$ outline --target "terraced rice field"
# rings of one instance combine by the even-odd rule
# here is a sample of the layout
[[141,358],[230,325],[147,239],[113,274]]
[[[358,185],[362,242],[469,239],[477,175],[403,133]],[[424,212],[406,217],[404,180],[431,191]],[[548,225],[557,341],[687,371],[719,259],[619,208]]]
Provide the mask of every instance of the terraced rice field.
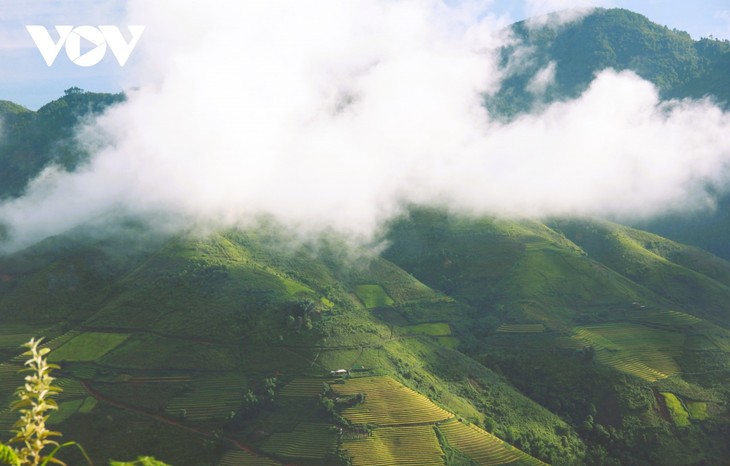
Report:
[[435,336],[448,336],[453,334],[450,325],[445,322],[436,322],[434,323],[423,323],[401,327],[405,333]]
[[282,388],[279,394],[280,396],[291,397],[314,397],[320,394],[324,391],[324,385],[331,380],[328,380],[317,378],[298,378],[293,380]]
[[56,398],[57,400],[62,401],[77,398],[83,398],[87,396],[87,392],[83,387],[81,383],[75,380],[67,378],[60,378],[54,381],[53,385],[57,386],[63,390]]
[[651,349],[644,349],[646,350],[629,353],[625,351],[612,352],[604,351],[599,351],[596,357],[599,362],[609,365],[625,373],[634,375],[647,381],[652,382],[666,378],[676,374],[680,372],[678,365],[671,356]]
[[371,423],[381,426],[404,425],[441,421],[453,417],[452,414],[436,405],[426,397],[416,392],[387,376],[348,379],[344,384],[331,384],[332,390],[338,395],[355,395],[359,393],[365,393],[365,401],[355,406],[344,409],[341,414],[353,423]]
[[127,334],[112,333],[92,332],[85,332],[78,335],[60,346],[48,356],[51,361],[93,361],[103,356],[124,342],[131,335]]
[[653,382],[679,373],[680,369],[673,357],[680,355],[684,347],[684,336],[679,333],[647,327],[642,325],[622,322],[616,322],[599,325],[580,327],[576,327],[575,338],[593,346],[597,349],[596,357],[599,362],[609,365],[623,372],[634,375],[648,381]]
[[211,376],[204,379],[198,380],[193,383],[193,390],[185,395],[171,399],[165,409],[165,413],[169,415],[183,418],[192,421],[203,421],[213,419],[227,419],[239,408],[243,398],[243,392],[246,387],[245,380],[235,376]]
[[[42,348],[49,348],[52,352],[75,337],[81,334],[81,331],[71,330],[57,337],[50,340],[46,340],[39,346]],[[19,362],[23,363],[27,358],[26,356],[23,356],[23,351],[21,350],[18,355],[10,360],[14,362]]]
[[[22,369],[23,366],[14,364],[0,363],[0,403],[13,394],[17,387],[22,385],[24,375],[18,372]],[[4,404],[0,404],[0,407],[4,407]]]
[[541,323],[517,323],[513,324],[503,323],[496,330],[497,332],[506,333],[541,333],[545,331],[545,326]]
[[341,448],[351,456],[353,466],[439,466],[444,465],[444,455],[434,431],[433,426],[427,425],[392,428],[386,427],[376,429],[370,437],[343,441]]
[[46,334],[48,331],[48,327],[39,328],[35,328],[31,326],[22,324],[12,324],[4,323],[0,331],[0,348],[12,348],[19,347],[24,343],[30,340],[31,338]]
[[292,432],[273,433],[260,447],[263,451],[279,457],[307,459],[310,460],[322,460],[327,453],[334,453],[337,447],[337,434],[331,430],[329,424],[315,423],[299,423]]
[[281,466],[281,463],[274,460],[256,455],[255,454],[240,450],[228,451],[218,462],[218,466]]
[[635,320],[663,325],[688,326],[698,324],[702,322],[702,319],[696,317],[679,311],[671,310],[662,310],[652,309],[650,310],[644,310],[634,314]]
[[362,284],[355,287],[355,293],[358,297],[368,309],[393,305],[394,301],[387,293],[381,285],[377,284]]
[[665,402],[667,408],[675,425],[682,427],[690,425],[690,416],[680,399],[674,393],[668,392],[660,392]]
[[450,446],[461,451],[479,465],[488,466],[512,463],[528,466],[546,466],[543,462],[517,449],[477,426],[465,424],[459,421],[454,420],[438,425],[438,428]]
[[[9,408],[0,408],[0,432],[8,432],[12,429],[14,424],[18,419],[18,413],[9,410]],[[3,439],[5,439],[8,435],[3,435]]]

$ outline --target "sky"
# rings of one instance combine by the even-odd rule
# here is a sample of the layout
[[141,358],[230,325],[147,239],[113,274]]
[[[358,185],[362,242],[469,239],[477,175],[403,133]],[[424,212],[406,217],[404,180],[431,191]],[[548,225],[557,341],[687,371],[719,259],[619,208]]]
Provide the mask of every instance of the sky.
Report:
[[[33,110],[63,95],[64,90],[73,86],[96,92],[117,92],[139,85],[143,79],[134,72],[135,53],[131,57],[129,65],[121,68],[108,51],[103,61],[96,66],[84,68],[71,64],[62,51],[52,67],[47,66],[24,27],[33,23],[50,27],[59,24],[75,25],[123,24],[129,5],[123,0],[70,0],[66,1],[48,0],[0,0],[0,100],[9,100]],[[642,14],[657,23],[688,32],[696,39],[710,36],[730,40],[730,2],[726,0],[698,0],[694,1],[674,0],[525,0],[521,1],[503,0],[454,0],[449,3],[473,3],[499,17],[505,24],[552,11],[575,7],[601,6],[626,8]],[[145,47],[145,42],[153,40],[156,31],[147,31],[145,39],[140,39],[139,48]],[[144,26],[145,20],[143,15],[134,19]],[[209,8],[216,9],[216,2],[208,2]]]
[[[0,93],[29,107],[56,98],[68,87],[77,86],[93,91],[127,90],[127,100],[77,128],[74,137],[92,156],[72,173],[50,165],[28,184],[22,197],[0,202],[0,225],[9,234],[0,251],[13,251],[72,228],[131,214],[167,231],[253,226],[262,219],[273,219],[305,238],[334,231],[364,245],[376,240],[385,222],[404,213],[408,204],[435,205],[468,215],[495,215],[513,218],[582,215],[644,220],[658,214],[714,209],[718,196],[730,192],[730,115],[708,100],[661,101],[656,87],[631,72],[599,71],[586,91],[574,99],[545,105],[507,122],[488,113],[483,96],[495,93],[509,74],[530,60],[531,48],[517,46],[519,59],[506,68],[499,66],[499,49],[515,41],[504,28],[514,20],[566,6],[562,1],[528,0],[519,11],[504,10],[499,2],[438,0],[262,0],[203,2],[196,0],[131,0],[122,5],[117,2],[45,2],[13,0],[0,8],[3,36]],[[77,67],[62,52],[50,69],[29,42],[23,25],[31,21],[49,25],[144,25],[145,29],[124,68],[119,66],[110,52],[97,66]],[[538,98],[551,87],[557,65],[552,62],[533,76],[529,90]],[[722,18],[719,4],[694,2],[692,12]],[[661,2],[635,2],[648,8]],[[724,26],[707,23],[708,31]],[[680,12],[686,22],[693,15]]]

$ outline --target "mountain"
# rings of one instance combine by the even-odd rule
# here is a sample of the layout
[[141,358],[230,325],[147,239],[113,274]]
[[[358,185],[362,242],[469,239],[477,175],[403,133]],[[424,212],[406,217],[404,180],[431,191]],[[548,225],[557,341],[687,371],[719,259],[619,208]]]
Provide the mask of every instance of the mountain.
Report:
[[124,100],[123,94],[110,94],[85,92],[78,88],[74,87],[66,90],[63,97],[45,105],[35,112],[8,101],[0,101],[0,122],[2,122],[2,138],[0,138],[0,199],[19,196],[23,191],[27,183],[41,172],[47,166],[53,164],[71,171],[88,158],[88,154],[72,137],[74,128],[88,117],[100,113],[109,106]]
[[[384,226],[377,251],[357,246],[333,234],[305,241],[272,221],[244,230],[162,233],[137,218],[83,225],[0,259],[0,440],[8,437],[16,415],[4,408],[21,382],[18,344],[45,335],[51,361],[59,364],[60,408],[48,421],[68,439],[82,443],[97,465],[147,454],[174,465],[379,464],[515,465],[564,464],[726,464],[730,454],[730,262],[697,247],[682,244],[643,229],[596,218],[559,217],[539,220],[460,215],[441,209],[414,206]],[[556,81],[541,99],[558,100],[578,95],[601,67],[631,69],[658,84],[664,98],[711,95],[726,106],[728,87],[722,77],[728,62],[728,43],[711,40],[694,41],[626,10],[597,10],[576,22],[554,27],[514,26],[515,36],[531,47],[536,58],[513,74],[489,105],[508,119],[541,103],[525,88],[536,72],[555,62]],[[123,95],[92,94],[73,88],[35,113],[9,102],[0,102],[5,138],[0,150],[0,198],[18,197],[29,180],[51,163],[73,171],[89,156],[72,138],[74,125],[124,99]],[[662,219],[675,237],[690,231],[679,219]],[[724,245],[720,221],[701,232]],[[84,464],[73,452],[62,452],[68,464]],[[503,50],[506,67],[513,49]]]
[[[494,114],[509,119],[552,102],[575,98],[588,88],[596,73],[607,68],[632,71],[656,85],[662,99],[709,98],[727,111],[730,107],[730,89],[727,78],[730,74],[730,42],[706,38],[695,41],[687,33],[656,24],[643,16],[624,9],[605,9],[599,8],[575,21],[560,24],[557,14],[514,24],[511,28],[515,41],[514,45],[501,49],[502,66],[508,75],[499,91],[485,102]],[[638,227],[684,242],[698,246],[729,260],[730,252],[726,239],[730,231],[730,198],[726,192],[717,192],[718,200],[715,210],[690,214],[670,214],[633,224]],[[540,93],[532,92],[530,85],[540,70],[554,70],[554,81]],[[525,48],[531,52],[525,57]]]
[[[129,443],[172,464],[226,463],[225,458],[248,454],[253,465],[276,460],[301,464],[337,463],[337,447],[359,465],[392,458],[400,465],[412,452],[399,451],[397,443],[415,436],[452,464],[494,464],[502,456],[527,464],[610,463],[689,464],[704,461],[718,465],[727,455],[728,401],[730,263],[704,252],[648,233],[600,220],[556,219],[546,223],[489,218],[467,219],[436,210],[415,208],[388,227],[388,247],[381,255],[357,250],[334,237],[310,244],[298,243],[275,224],[252,231],[232,230],[201,236],[191,233],[170,237],[152,233],[135,221],[112,233],[83,228],[50,239],[0,261],[0,355],[4,355],[2,395],[9,398],[16,383],[11,374],[20,367],[15,345],[32,335],[48,335],[52,360],[61,364],[61,412],[50,420],[70,438],[82,440],[96,460],[129,455]],[[9,430],[12,414],[0,412],[0,428]],[[353,377],[341,380],[331,373],[346,368]],[[362,393],[365,401],[347,398]]]
[[[655,24],[645,17],[624,9],[604,9],[598,8],[578,20],[558,25],[557,13],[555,18],[547,17],[539,21],[531,20],[513,24],[511,31],[515,39],[514,44],[503,48],[501,52],[502,65],[509,75],[497,94],[486,102],[492,111],[509,117],[543,104],[576,97],[586,90],[597,72],[610,67],[618,71],[630,70],[657,86],[663,98],[695,98],[710,97],[727,109],[730,102],[730,92],[726,78],[730,72],[730,42],[704,38],[696,42],[686,33]],[[530,83],[538,71],[554,66],[554,83],[546,88],[542,96],[530,91]],[[525,46],[530,51],[527,57],[523,57]]]

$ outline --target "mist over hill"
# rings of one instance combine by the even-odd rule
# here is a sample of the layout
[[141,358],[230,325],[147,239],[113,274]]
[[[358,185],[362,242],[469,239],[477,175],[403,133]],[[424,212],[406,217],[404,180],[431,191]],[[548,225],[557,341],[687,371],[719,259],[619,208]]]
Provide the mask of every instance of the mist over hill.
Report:
[[[626,10],[589,10],[565,22],[560,14],[508,26],[487,15],[477,20],[445,5],[351,3],[330,5],[325,23],[316,8],[295,6],[286,16],[276,6],[232,5],[224,13],[203,8],[179,20],[211,25],[197,30],[206,46],[160,41],[147,66],[161,74],[157,82],[124,95],[96,94],[73,88],[35,113],[5,100],[0,108],[0,402],[11,398],[21,363],[16,346],[32,336],[46,335],[51,361],[59,363],[60,409],[48,422],[86,447],[95,462],[132,456],[130,446],[174,465],[555,464],[722,464],[730,455],[730,262],[700,248],[711,244],[724,254],[730,152],[727,80],[730,44],[708,39],[698,41]],[[159,8],[141,2],[135,7],[163,32],[170,28]],[[209,46],[234,40],[253,45],[234,60]],[[9,433],[14,417],[0,403],[0,439]],[[659,230],[684,239],[689,245],[658,235]]]

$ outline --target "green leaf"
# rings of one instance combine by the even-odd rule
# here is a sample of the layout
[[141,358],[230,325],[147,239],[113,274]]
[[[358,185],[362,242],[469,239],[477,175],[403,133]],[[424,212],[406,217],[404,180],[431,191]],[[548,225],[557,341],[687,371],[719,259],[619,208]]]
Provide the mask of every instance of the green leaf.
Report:
[[0,443],[0,462],[8,465],[15,466],[20,466],[20,460],[17,455],[14,449],[7,445]]

